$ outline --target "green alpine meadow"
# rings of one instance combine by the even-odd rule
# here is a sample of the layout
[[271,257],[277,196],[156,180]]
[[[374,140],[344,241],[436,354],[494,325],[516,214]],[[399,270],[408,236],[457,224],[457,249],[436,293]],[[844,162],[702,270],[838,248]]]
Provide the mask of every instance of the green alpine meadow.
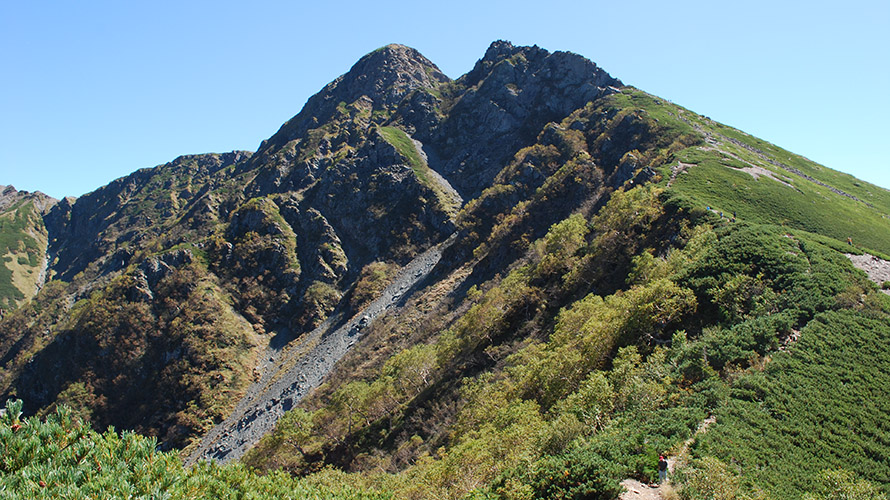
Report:
[[5,186],[0,197],[0,337],[0,497],[13,499],[100,498],[192,499],[732,499],[887,499],[890,489],[890,193],[619,81],[582,55],[495,41],[467,74],[452,80],[415,49],[393,44],[374,50],[316,94],[256,150],[188,155],[116,180],[84,196],[59,200]]

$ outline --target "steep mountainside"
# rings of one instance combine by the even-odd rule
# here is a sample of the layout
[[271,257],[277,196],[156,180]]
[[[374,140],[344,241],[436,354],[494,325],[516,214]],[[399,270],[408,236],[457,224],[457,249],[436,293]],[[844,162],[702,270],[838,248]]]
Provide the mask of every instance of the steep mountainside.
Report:
[[214,175],[248,157],[251,153],[235,152],[221,155],[210,154],[179,157],[170,163],[150,169],[143,169],[109,184],[76,200],[65,199],[56,205],[47,217],[51,239],[48,251],[53,257],[51,269],[54,277],[70,283],[78,274],[86,275],[88,280],[125,268],[133,252],[146,239],[160,235],[170,229],[184,234],[187,230],[179,224],[187,209],[213,189]]
[[7,312],[33,297],[45,281],[47,240],[47,231],[44,226],[43,216],[57,201],[39,192],[33,193],[18,191],[13,186],[0,186],[0,263],[0,312],[0,319]]
[[[335,480],[364,489],[370,484],[400,498],[615,498],[622,478],[652,479],[656,456],[682,444],[708,414],[718,416],[708,435],[732,437],[730,446],[704,437],[690,447],[692,460],[677,479],[690,499],[713,494],[700,479],[711,473],[740,497],[767,494],[794,499],[801,481],[788,460],[808,460],[808,475],[845,465],[849,472],[888,489],[887,431],[872,413],[850,409],[882,385],[890,303],[845,254],[882,261],[890,254],[890,192],[839,173],[621,82],[579,55],[493,42],[470,72],[453,81],[414,49],[392,44],[370,53],[313,97],[255,152],[193,155],[131,174],[78,199],[50,200],[6,190],[0,204],[8,275],[0,273],[7,311],[0,324],[0,392],[23,399],[26,414],[49,415],[63,404],[97,428],[134,429],[189,457],[235,458],[279,422],[243,460],[253,467],[309,476],[328,465],[350,472]],[[824,391],[839,404],[823,406],[789,388],[801,383],[801,360],[815,360],[827,386],[855,379],[856,398]],[[843,422],[801,432],[784,421],[791,416]],[[812,445],[847,439],[842,452],[813,456]],[[764,458],[765,438],[779,455]],[[762,473],[765,463],[789,474]],[[33,270],[47,255],[47,273]],[[820,355],[827,344],[841,356]]]

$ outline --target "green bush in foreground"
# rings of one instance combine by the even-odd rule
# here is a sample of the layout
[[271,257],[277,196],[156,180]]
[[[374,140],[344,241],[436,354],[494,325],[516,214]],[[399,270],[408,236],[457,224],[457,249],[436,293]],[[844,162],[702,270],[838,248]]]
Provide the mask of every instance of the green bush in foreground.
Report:
[[64,499],[99,498],[180,499],[204,498],[211,499],[379,499],[390,496],[374,492],[365,492],[342,484],[333,470],[317,475],[310,484],[278,471],[262,477],[242,465],[222,466],[213,463],[203,463],[186,470],[176,454],[156,451],[156,441],[130,432],[118,434],[112,430],[99,434],[75,418],[67,407],[60,407],[43,422],[35,417],[20,421],[22,401],[8,401],[0,424],[0,499]]

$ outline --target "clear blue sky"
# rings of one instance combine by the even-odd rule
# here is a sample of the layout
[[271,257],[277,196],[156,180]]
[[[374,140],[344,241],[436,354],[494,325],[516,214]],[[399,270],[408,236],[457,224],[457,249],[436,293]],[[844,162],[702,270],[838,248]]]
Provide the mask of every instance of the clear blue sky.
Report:
[[415,46],[453,79],[468,71],[494,39],[580,53],[625,82],[859,178],[890,188],[890,33],[890,3],[886,0],[836,2],[810,1],[559,1],[341,2],[253,1],[0,1],[0,183],[29,191],[40,190],[54,197],[79,196],[140,168],[164,163],[182,154],[253,149],[300,109],[308,98],[371,50],[391,42]]

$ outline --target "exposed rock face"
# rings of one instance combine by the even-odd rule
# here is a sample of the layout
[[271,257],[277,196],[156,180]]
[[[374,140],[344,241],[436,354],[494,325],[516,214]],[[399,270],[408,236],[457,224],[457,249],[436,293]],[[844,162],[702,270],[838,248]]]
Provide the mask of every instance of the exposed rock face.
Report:
[[[413,172],[408,160],[375,132],[376,126],[398,112],[398,105],[409,96],[423,95],[449,80],[436,66],[415,50],[401,45],[388,45],[364,57],[348,72],[335,80],[310,99],[300,113],[283,125],[279,131],[263,144],[251,161],[241,167],[245,171],[253,170],[256,176],[247,188],[248,196],[262,196],[271,193],[300,193],[301,200],[294,203],[297,213],[313,215],[290,222],[295,226],[314,226],[311,220],[321,217],[350,262],[359,267],[378,257],[404,259],[414,252],[444,238],[452,229],[448,214],[429,202],[435,197]],[[326,281],[342,275],[335,267],[317,267]],[[315,239],[311,230],[302,232],[310,240]],[[318,262],[314,256],[307,262]]]
[[415,49],[397,44],[390,44],[363,57],[344,75],[325,87],[322,94],[326,100],[335,99],[342,101],[351,102],[361,96],[367,96],[380,108],[397,105],[408,93],[419,88],[433,88],[439,84],[449,80],[435,65]]
[[304,260],[309,267],[308,271],[319,279],[330,284],[338,284],[345,276],[349,269],[349,261],[342,249],[343,245],[335,230],[324,216],[315,209],[310,208],[299,219],[300,226],[306,236],[306,241],[310,249],[318,249]]
[[159,257],[155,257],[145,260],[139,265],[138,270],[135,274],[135,279],[136,283],[128,290],[128,298],[134,302],[140,301],[149,302],[154,299],[154,289],[162,279],[168,276],[177,268],[192,262],[194,258],[190,250],[177,250],[165,254]]
[[17,191],[13,185],[5,186],[0,185],[0,212],[4,211],[15,204],[21,202],[31,202],[42,213],[46,213],[54,205],[59,201],[39,191],[34,192],[22,191]]
[[445,118],[436,126],[430,126],[431,114],[425,110],[430,106],[423,99],[416,103],[419,108],[414,113],[419,119],[417,138],[435,151],[440,160],[434,167],[454,185],[465,199],[473,198],[490,185],[494,177],[519,149],[532,144],[545,123],[561,120],[587,103],[612,92],[623,84],[583,57],[567,52],[552,53],[537,47],[516,47],[508,42],[499,41],[492,44],[473,70],[455,83],[465,89],[445,110]]
[[67,198],[56,204],[47,216],[46,221],[50,234],[49,253],[57,259],[51,266],[55,277],[68,281],[98,261],[105,260],[123,245],[136,245],[148,238],[158,236],[150,231],[176,218],[201,191],[206,188],[211,176],[224,169],[248,158],[252,153],[237,151],[231,153],[182,156],[167,164],[153,168],[140,170],[74,200]]
[[[309,100],[299,114],[288,121],[269,139],[261,144],[251,167],[264,166],[259,179],[265,189],[280,187],[291,189],[303,188],[320,167],[317,161],[307,161],[297,153],[309,143],[320,152],[322,157],[331,149],[343,144],[354,147],[366,136],[368,124],[388,115],[406,96],[417,89],[430,89],[450,80],[435,65],[414,49],[393,43],[371,53],[359,60],[349,71],[332,82]],[[297,169],[295,176],[287,178],[293,169]],[[318,140],[318,134],[327,136]]]
[[346,245],[347,254],[361,265],[381,256],[399,258],[398,254],[409,251],[411,246],[424,247],[444,238],[451,228],[448,215],[431,203],[434,196],[421,183],[407,162],[392,145],[376,136],[371,136],[351,160],[338,163],[325,171],[316,184],[306,194],[306,202],[323,215]]

